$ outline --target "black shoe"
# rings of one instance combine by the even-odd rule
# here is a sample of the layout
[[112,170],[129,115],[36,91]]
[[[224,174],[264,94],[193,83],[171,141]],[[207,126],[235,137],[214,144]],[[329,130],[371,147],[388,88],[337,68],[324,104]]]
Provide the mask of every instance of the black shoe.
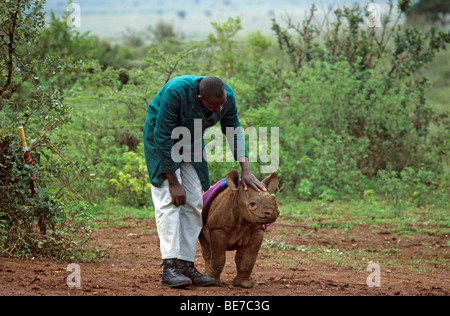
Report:
[[204,275],[199,272],[198,271],[194,266],[194,263],[192,262],[181,260],[179,259],[177,263],[178,265],[179,271],[184,275],[191,279],[193,285],[202,286],[207,286],[215,284],[215,279],[210,276]]
[[164,259],[162,266],[164,266],[161,284],[164,286],[168,286],[172,288],[185,287],[193,284],[192,283],[191,279],[181,273],[177,265],[177,259]]

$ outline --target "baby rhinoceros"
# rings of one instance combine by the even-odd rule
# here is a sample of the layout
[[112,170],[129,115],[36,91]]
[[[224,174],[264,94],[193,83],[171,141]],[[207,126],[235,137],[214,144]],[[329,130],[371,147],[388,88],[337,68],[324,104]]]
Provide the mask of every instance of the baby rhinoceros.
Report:
[[[237,269],[237,275],[233,281],[233,285],[248,288],[254,286],[251,276],[264,235],[265,225],[276,221],[279,212],[275,195],[263,191],[259,192],[249,187],[246,192],[239,178],[239,173],[233,168],[226,177],[228,188],[218,195],[212,203],[208,214],[199,237],[206,268],[206,274],[216,278],[216,283],[220,283],[220,276],[225,263],[227,250],[236,250],[235,261]],[[268,191],[274,191],[279,183],[277,173],[273,173],[262,181]]]

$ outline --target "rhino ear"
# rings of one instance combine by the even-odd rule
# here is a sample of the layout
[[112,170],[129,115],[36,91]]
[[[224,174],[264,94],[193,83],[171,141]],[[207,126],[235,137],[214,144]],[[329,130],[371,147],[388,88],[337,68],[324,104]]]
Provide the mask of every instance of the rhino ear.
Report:
[[240,185],[239,178],[239,172],[234,169],[233,169],[227,174],[226,179],[226,181],[228,186],[231,190],[236,191],[238,190]]
[[279,181],[278,174],[275,172],[273,173],[262,181],[263,185],[264,184],[268,191],[275,191],[278,185]]

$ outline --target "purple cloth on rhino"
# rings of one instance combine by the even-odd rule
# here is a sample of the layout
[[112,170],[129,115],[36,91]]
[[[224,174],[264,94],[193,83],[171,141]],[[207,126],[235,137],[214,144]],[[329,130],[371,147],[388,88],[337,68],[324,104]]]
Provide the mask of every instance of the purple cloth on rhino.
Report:
[[212,186],[205,192],[203,194],[203,206],[202,213],[203,221],[205,221],[206,220],[209,209],[212,203],[217,196],[228,187],[227,182],[226,184],[226,179],[222,179]]

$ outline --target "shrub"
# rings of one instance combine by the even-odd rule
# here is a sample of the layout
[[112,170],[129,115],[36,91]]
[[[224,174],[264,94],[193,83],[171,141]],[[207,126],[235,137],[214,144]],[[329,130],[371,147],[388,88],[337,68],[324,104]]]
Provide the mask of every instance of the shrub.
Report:
[[367,12],[357,6],[339,8],[334,11],[335,22],[320,26],[314,24],[314,6],[302,23],[295,23],[289,18],[285,29],[273,19],[273,29],[276,33],[279,45],[289,58],[292,74],[286,77],[282,96],[270,102],[269,106],[280,112],[281,130],[281,178],[288,187],[295,188],[301,198],[318,198],[331,192],[337,192],[337,196],[344,198],[362,194],[368,187],[368,180],[377,176],[380,170],[400,172],[409,168],[442,172],[446,156],[441,151],[446,142],[438,144],[437,139],[443,139],[445,128],[438,131],[438,137],[429,132],[430,124],[445,125],[445,116],[435,114],[425,98],[425,90],[428,86],[427,81],[420,72],[421,68],[432,61],[437,52],[445,48],[450,39],[450,34],[432,28],[424,34],[414,27],[402,29],[397,24],[406,4],[402,2],[397,20],[392,23],[393,3],[390,1],[390,12],[383,20],[381,33],[374,29],[360,27]]
[[112,166],[109,172],[110,176],[109,184],[114,196],[123,204],[138,207],[149,205],[151,205],[151,186],[149,181],[145,159],[140,153],[143,152],[142,148],[138,153],[132,152],[126,152],[116,161],[114,166]]
[[[73,65],[65,61],[59,56],[49,53],[44,60],[39,60],[37,52],[33,52],[33,46],[38,42],[39,34],[45,24],[44,1],[2,1],[0,5],[0,32],[2,39],[0,46],[0,67],[2,71],[0,78],[0,236],[0,253],[12,256],[28,255],[64,258],[76,255],[86,237],[73,233],[83,226],[83,231],[89,235],[93,228],[88,222],[92,219],[91,206],[71,199],[70,180],[62,176],[76,171],[74,165],[65,159],[61,152],[65,139],[56,137],[56,130],[70,121],[70,109],[63,100],[63,94],[50,82],[39,79],[39,74],[46,73],[55,75],[73,69]],[[28,137],[28,144],[35,166],[25,164],[17,128],[22,125],[25,127]],[[32,183],[36,177],[36,186]]]

